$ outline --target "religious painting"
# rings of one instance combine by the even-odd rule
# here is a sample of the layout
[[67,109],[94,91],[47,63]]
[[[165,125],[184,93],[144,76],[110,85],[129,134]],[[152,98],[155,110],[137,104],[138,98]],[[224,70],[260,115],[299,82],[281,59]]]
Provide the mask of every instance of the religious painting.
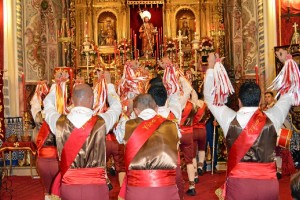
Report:
[[[297,34],[299,38],[300,14],[300,1],[296,1],[288,0],[285,1],[281,0],[276,0],[276,4],[277,26],[278,44],[283,45],[288,45],[292,43],[293,37]],[[296,43],[299,44],[300,40]]]
[[116,40],[117,36],[116,27],[117,23],[116,16],[111,12],[104,12],[100,14],[98,18],[98,34],[97,41],[99,46],[113,46]]
[[189,9],[182,9],[178,11],[176,15],[176,32],[178,33],[179,30],[181,30],[181,34],[188,38],[182,43],[185,44],[190,43],[194,38],[194,34],[196,31],[196,21],[194,13]]

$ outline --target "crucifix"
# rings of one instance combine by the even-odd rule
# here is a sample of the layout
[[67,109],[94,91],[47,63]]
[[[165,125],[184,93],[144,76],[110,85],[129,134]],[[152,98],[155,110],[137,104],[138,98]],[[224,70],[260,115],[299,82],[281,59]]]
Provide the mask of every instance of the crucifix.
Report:
[[299,34],[297,30],[298,24],[297,25],[296,21],[292,27],[294,28],[294,33],[293,34],[291,43],[294,44],[298,44],[298,40]]
[[187,39],[187,36],[185,36],[181,35],[181,29],[180,31],[179,29],[177,38],[174,38],[174,40],[177,40],[179,45],[179,65],[181,69],[182,67],[182,59],[183,55],[181,42],[185,39]]
[[296,34],[297,30],[298,24],[295,22],[293,26],[294,27],[294,31]]

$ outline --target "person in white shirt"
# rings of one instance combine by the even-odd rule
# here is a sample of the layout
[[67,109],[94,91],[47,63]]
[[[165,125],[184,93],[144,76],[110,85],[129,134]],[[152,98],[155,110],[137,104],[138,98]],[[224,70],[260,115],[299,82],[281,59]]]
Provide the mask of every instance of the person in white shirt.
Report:
[[125,146],[125,163],[127,170],[126,174],[127,178],[126,187],[125,199],[132,200],[153,200],[151,199],[160,200],[179,200],[178,190],[175,181],[177,162],[178,164],[178,144],[179,140],[178,135],[178,130],[176,123],[161,116],[156,114],[157,106],[150,94],[140,94],[134,99],[133,106],[134,111],[138,117],[134,119],[130,119],[126,123],[124,140]]
[[261,91],[258,85],[253,82],[246,82],[241,85],[238,96],[238,100],[240,109],[236,112],[225,105],[213,105],[214,97],[212,93],[214,82],[213,69],[218,57],[214,53],[210,53],[208,59],[208,71],[207,69],[204,85],[204,96],[209,109],[216,119],[223,130],[226,141],[229,154],[227,166],[227,177],[225,185],[226,199],[255,199],[262,200],[266,199],[270,200],[274,199],[278,199],[279,187],[276,175],[276,168],[274,160],[274,151],[276,146],[277,134],[282,125],[291,106],[292,102],[292,95],[288,94],[282,96],[274,106],[266,111],[260,111],[259,106],[261,95]]
[[[106,162],[105,153],[106,149],[105,144],[105,136],[110,130],[118,119],[121,112],[121,104],[118,96],[115,91],[114,85],[111,82],[110,74],[106,71],[104,74],[106,80],[108,91],[108,98],[109,108],[105,113],[101,113],[99,116],[95,116],[92,109],[94,98],[92,88],[86,84],[80,84],[75,86],[73,90],[73,94],[71,98],[74,105],[69,114],[66,115],[57,113],[55,106],[56,93],[55,92],[55,83],[51,88],[50,92],[44,101],[45,111],[45,119],[53,133],[56,135],[57,146],[59,157],[61,161],[60,172],[61,177],[55,183],[52,187],[52,192],[57,195],[60,195],[62,199],[73,199],[71,200],[88,199],[93,200],[102,197],[102,199],[109,199],[108,188],[106,184],[105,171]],[[74,159],[69,158],[74,156]]]

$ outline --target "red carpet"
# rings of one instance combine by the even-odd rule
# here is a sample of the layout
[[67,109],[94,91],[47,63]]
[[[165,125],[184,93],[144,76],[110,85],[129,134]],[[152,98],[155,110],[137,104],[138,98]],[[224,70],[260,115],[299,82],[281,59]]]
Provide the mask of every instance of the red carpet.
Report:
[[[43,190],[41,185],[39,179],[33,179],[28,176],[12,176],[8,178],[8,183],[13,184],[9,187],[13,190],[11,193],[2,189],[0,199],[3,200],[10,200],[8,199],[17,200],[44,200],[43,194]],[[199,183],[196,186],[197,195],[193,197],[186,196],[184,200],[194,200],[198,199],[205,200],[213,200],[217,199],[214,193],[215,189],[219,187],[224,181],[225,177],[225,173],[211,175],[207,173],[202,176],[201,175]],[[279,181],[280,185],[280,200],[291,200],[290,194],[289,183],[290,177],[286,176]],[[114,187],[112,191],[110,191],[110,196],[111,196],[110,200],[116,200],[119,189],[117,182],[117,176],[113,177],[110,177],[112,183]],[[186,179],[186,188],[187,190],[188,184]],[[13,196],[10,199],[10,193]],[[183,176],[187,178],[186,174]],[[2,185],[3,187],[6,185]]]

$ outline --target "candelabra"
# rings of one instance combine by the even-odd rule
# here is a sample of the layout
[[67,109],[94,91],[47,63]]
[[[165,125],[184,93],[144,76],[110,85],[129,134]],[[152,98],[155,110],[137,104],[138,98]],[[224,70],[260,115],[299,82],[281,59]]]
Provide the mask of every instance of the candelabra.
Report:
[[213,28],[210,32],[212,38],[213,37],[215,39],[216,43],[216,49],[218,49],[220,54],[223,55],[224,55],[223,48],[224,50],[224,44],[223,37],[225,36],[224,25],[225,24],[220,24],[215,30],[213,26]]
[[193,41],[191,42],[193,51],[194,51],[194,62],[196,77],[197,75],[197,67],[198,69],[197,62],[198,64],[197,59],[197,53],[199,49],[200,41],[197,36],[198,36],[195,31],[195,36]]
[[90,65],[90,61],[91,55],[94,55],[95,53],[94,47],[93,43],[88,40],[89,38],[87,34],[86,34],[84,38],[84,41],[82,47],[83,45],[83,48],[81,52],[81,54],[82,54],[86,57],[86,61],[87,77],[87,83],[91,82],[90,81],[89,70]]

